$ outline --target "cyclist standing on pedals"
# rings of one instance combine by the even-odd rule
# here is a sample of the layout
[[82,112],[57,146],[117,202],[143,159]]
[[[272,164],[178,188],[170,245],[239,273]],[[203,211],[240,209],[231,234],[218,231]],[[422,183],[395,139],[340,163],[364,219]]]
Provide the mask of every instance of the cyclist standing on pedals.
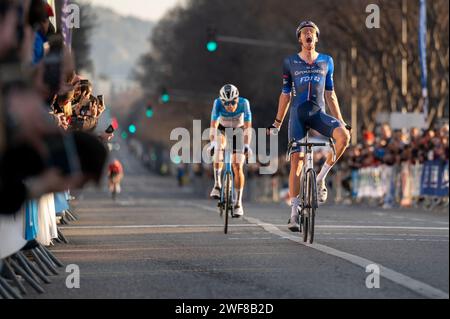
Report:
[[[233,154],[231,159],[234,176],[234,184],[237,195],[234,211],[235,217],[240,217],[244,214],[242,202],[243,192],[245,181],[243,166],[245,161],[245,154],[252,157],[252,151],[250,147],[251,140],[252,118],[249,101],[247,99],[240,97],[238,89],[233,84],[226,84],[220,91],[220,96],[214,102],[211,118],[211,128],[210,139],[211,143],[208,149],[209,152],[214,150],[214,179],[215,183],[212,191],[209,197],[220,200],[222,187],[221,182],[223,166],[223,150],[225,149],[227,140],[225,136],[225,131],[233,133]],[[243,136],[243,141],[238,138]]]
[[124,174],[122,165],[118,159],[114,159],[111,163],[108,168],[108,181],[109,189],[112,195],[112,196],[114,200],[117,193],[118,195],[121,191],[121,187],[120,183],[123,178]]
[[[277,116],[274,123],[269,129],[279,130],[290,106],[289,131],[289,141],[303,139],[307,133],[307,128],[313,129],[327,137],[332,137],[336,144],[336,158],[334,162],[332,153],[328,154],[327,159],[317,177],[318,202],[323,204],[327,198],[327,191],[325,178],[338,159],[342,156],[349,144],[351,127],[345,123],[342,117],[337,97],[334,88],[333,78],[334,66],[333,60],[330,56],[316,52],[316,45],[319,41],[320,31],[316,24],[310,21],[302,21],[295,32],[301,48],[301,52],[288,57],[284,60],[283,75],[283,88],[280,96]],[[300,231],[298,207],[299,209],[300,175],[303,163],[304,149],[297,147],[292,150],[290,175],[289,180],[289,193],[291,201],[291,215],[288,226],[291,231],[296,232]],[[333,116],[327,115],[325,111],[325,101],[329,108]]]

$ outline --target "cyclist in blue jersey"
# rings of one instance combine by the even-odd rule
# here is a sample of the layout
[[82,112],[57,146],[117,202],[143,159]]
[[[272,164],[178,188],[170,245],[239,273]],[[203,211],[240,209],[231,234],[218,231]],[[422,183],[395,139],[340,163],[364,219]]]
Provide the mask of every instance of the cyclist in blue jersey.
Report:
[[208,151],[214,150],[214,179],[215,183],[210,195],[211,198],[220,199],[221,189],[221,178],[223,166],[223,150],[225,149],[227,140],[225,136],[225,132],[233,134],[233,147],[232,165],[234,176],[234,184],[237,194],[234,212],[234,216],[241,217],[244,213],[242,203],[242,199],[245,182],[243,167],[245,160],[245,154],[251,157],[252,151],[250,146],[252,135],[252,116],[250,108],[250,104],[248,100],[239,96],[239,91],[234,85],[228,84],[221,88],[219,97],[214,102],[211,118],[211,125],[210,144]]
[[[280,96],[277,117],[271,129],[279,130],[290,106],[289,131],[289,141],[305,138],[308,128],[314,129],[326,137],[332,137],[336,143],[336,158],[333,162],[333,155],[329,154],[317,178],[318,201],[322,203],[327,200],[327,191],[325,179],[331,169],[349,145],[351,127],[345,123],[341,113],[337,97],[334,88],[333,78],[334,66],[333,60],[330,56],[316,52],[316,45],[319,41],[320,31],[316,24],[310,21],[303,21],[297,28],[296,35],[301,47],[301,52],[288,57],[284,60],[283,73],[283,88]],[[289,193],[291,200],[291,216],[288,227],[292,231],[299,231],[299,213],[298,213],[300,185],[299,175],[302,169],[304,153],[303,149],[297,148],[292,151],[289,184]],[[325,109],[325,101],[328,106],[333,116],[326,114]]]

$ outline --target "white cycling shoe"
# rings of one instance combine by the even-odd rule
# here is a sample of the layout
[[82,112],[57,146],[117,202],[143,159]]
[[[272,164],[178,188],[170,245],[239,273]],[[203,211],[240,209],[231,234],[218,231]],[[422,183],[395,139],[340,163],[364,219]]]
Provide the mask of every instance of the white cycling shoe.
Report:
[[244,214],[244,212],[242,206],[237,205],[234,207],[234,211],[233,214],[235,218],[239,218],[243,216]]
[[220,188],[216,186],[215,186],[212,191],[211,190],[210,197],[213,199],[220,199],[221,197],[221,188]]
[[325,203],[327,199],[328,194],[326,185],[325,180],[323,180],[317,182],[317,198],[319,203]]
[[290,220],[289,218],[288,229],[292,232],[300,232],[299,217],[299,215],[298,214],[295,218],[291,216]]

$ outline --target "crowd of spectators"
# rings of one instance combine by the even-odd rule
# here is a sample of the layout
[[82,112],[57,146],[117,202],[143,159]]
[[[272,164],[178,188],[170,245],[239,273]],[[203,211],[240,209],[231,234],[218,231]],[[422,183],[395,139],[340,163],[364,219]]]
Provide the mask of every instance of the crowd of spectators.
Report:
[[346,164],[353,169],[357,169],[364,167],[377,166],[383,164],[391,166],[400,164],[406,162],[413,164],[418,163],[423,163],[428,160],[437,160],[448,161],[449,157],[449,125],[445,124],[436,129],[421,130],[417,128],[413,128],[409,130],[392,130],[388,124],[383,124],[374,131],[365,131],[361,143],[355,146],[350,147],[340,164],[341,166]]
[[[327,180],[330,191],[330,202],[352,202],[357,187],[354,173],[363,168],[387,166],[399,168],[406,163],[411,165],[422,164],[427,161],[439,160],[448,163],[449,159],[449,124],[443,124],[433,128],[422,130],[417,128],[397,130],[393,130],[388,123],[377,125],[373,131],[365,130],[359,138],[360,143],[350,146],[333,169]],[[277,159],[277,171],[271,175],[260,175],[260,169],[262,164],[258,162],[246,165],[247,183],[247,194],[252,194],[252,199],[277,200],[288,199],[288,185],[290,164],[283,153]],[[195,185],[202,189],[206,189],[213,179],[213,170],[211,164],[202,163],[190,165],[175,165],[170,174],[177,176],[179,185],[186,185],[193,181],[202,180],[203,184]],[[326,148],[315,148],[314,153],[314,167],[319,170],[325,161],[327,155],[330,150]],[[166,157],[166,163],[160,163],[161,166],[154,167],[150,165],[150,159],[148,155],[146,162],[157,172],[162,174],[160,167],[170,165],[170,159]],[[201,195],[206,197],[210,194],[201,192]],[[415,184],[421,182],[414,179]]]
[[[401,169],[403,168],[410,172],[410,182],[415,185],[408,186],[416,189],[420,188],[420,173],[418,176],[414,167],[420,166],[428,161],[436,161],[448,164],[449,158],[449,124],[443,124],[435,128],[425,129],[422,130],[417,128],[393,130],[389,124],[385,123],[376,127],[373,131],[365,130],[362,136],[360,143],[349,148],[334,169],[335,176],[339,177],[335,179],[334,187],[340,189],[337,201],[344,201],[349,202],[354,199],[358,191],[358,186],[359,170],[366,168],[377,168],[390,167],[394,169],[395,179],[399,181],[394,187],[399,188],[395,191],[397,194],[402,192],[401,188],[404,181],[400,173]],[[389,185],[390,181],[383,181]]]
[[52,7],[42,0],[17,1],[13,0],[1,0],[0,5],[0,199],[0,214],[13,214],[28,200],[38,198],[44,194],[80,188],[90,182],[99,183],[107,158],[107,150],[104,144],[113,137],[113,133],[94,134],[99,118],[106,109],[102,96],[94,96],[92,83],[78,75],[75,69],[74,57],[70,49],[64,42],[64,38],[49,20],[54,14]]

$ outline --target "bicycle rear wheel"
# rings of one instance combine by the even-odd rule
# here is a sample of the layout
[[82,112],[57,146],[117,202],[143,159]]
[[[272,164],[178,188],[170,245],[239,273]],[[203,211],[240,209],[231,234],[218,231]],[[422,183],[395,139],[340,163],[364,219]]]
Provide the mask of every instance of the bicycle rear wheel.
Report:
[[232,180],[231,175],[230,173],[226,173],[225,178],[223,185],[225,185],[224,195],[225,195],[224,199],[225,207],[224,211],[225,215],[224,222],[224,233],[226,234],[228,233],[228,229],[229,217],[232,212],[232,184],[231,186]]
[[315,171],[311,169],[307,172],[308,188],[308,196],[307,200],[309,209],[308,224],[308,241],[311,245],[314,241],[315,227],[315,220],[316,210],[318,206],[317,197],[316,175]]

